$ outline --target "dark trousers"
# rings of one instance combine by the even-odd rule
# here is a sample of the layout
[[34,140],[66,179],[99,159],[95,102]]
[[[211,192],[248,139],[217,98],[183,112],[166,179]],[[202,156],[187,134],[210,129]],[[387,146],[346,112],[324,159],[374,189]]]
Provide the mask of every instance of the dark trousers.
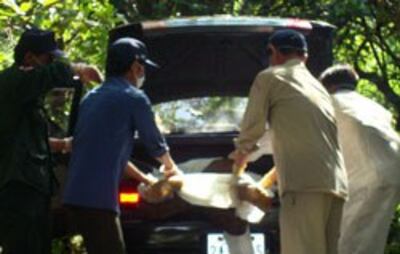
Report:
[[70,225],[69,233],[76,234],[81,234],[84,239],[84,243],[89,254],[125,254],[125,246],[119,216],[114,212],[106,210],[72,206],[67,205],[66,207],[68,211],[68,218]]
[[23,183],[15,181],[8,184],[0,191],[0,245],[2,249],[2,254],[23,254],[27,253],[34,254],[49,254],[51,247],[51,238],[49,232],[49,198],[27,185]]

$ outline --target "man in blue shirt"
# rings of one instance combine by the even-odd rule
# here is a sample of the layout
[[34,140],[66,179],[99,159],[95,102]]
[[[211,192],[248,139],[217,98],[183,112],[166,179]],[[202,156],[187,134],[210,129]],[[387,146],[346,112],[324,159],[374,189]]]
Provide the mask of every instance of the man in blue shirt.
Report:
[[166,175],[174,174],[177,169],[175,164],[169,153],[167,144],[156,125],[150,102],[147,96],[139,89],[143,84],[145,73],[145,67],[156,67],[156,64],[147,58],[147,51],[145,46],[141,41],[131,38],[121,38],[111,45],[108,52],[106,67],[106,81],[99,87],[89,92],[81,104],[77,125],[75,130],[70,165],[67,182],[64,194],[64,203],[69,209],[76,231],[82,234],[89,254],[114,253],[126,253],[119,220],[118,187],[121,177],[124,173],[129,176],[145,183],[152,182],[129,161],[133,146],[133,140],[136,130],[150,154],[164,165]]

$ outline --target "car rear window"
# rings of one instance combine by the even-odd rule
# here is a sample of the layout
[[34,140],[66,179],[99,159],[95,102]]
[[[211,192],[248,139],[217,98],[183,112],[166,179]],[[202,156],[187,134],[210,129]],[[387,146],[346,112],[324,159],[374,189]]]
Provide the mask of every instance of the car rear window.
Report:
[[161,130],[164,134],[173,133],[204,133],[229,132],[238,131],[239,127],[248,99],[244,97],[203,97],[201,98],[197,98],[185,99],[161,103],[153,106],[157,123]]

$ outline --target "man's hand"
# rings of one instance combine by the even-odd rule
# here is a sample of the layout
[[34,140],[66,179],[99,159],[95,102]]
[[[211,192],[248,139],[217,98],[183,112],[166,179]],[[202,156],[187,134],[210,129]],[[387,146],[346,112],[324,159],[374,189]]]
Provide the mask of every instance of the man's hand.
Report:
[[142,182],[146,185],[151,186],[155,184],[156,182],[157,184],[158,179],[153,176],[154,175],[148,174],[147,175],[143,175],[143,180]]
[[159,170],[163,173],[166,179],[167,179],[173,176],[177,175],[181,175],[183,174],[181,170],[177,167],[175,163],[172,164],[167,167],[166,165],[162,165]]
[[124,171],[124,175],[129,178],[134,179],[139,182],[143,183],[150,186],[157,182],[157,179],[148,175],[147,175],[144,173],[131,162],[129,160]]
[[92,81],[99,83],[101,83],[103,81],[103,77],[101,73],[96,66],[89,65],[82,63],[78,63],[76,64],[72,64],[72,67],[74,71],[79,77],[81,81],[85,84],[86,84]]
[[234,174],[239,175],[241,175],[246,167],[248,159],[248,153],[245,153],[239,150],[235,150],[228,155],[228,158],[232,159],[234,162],[233,164]]
[[178,174],[182,172],[177,168],[177,167],[169,152],[168,151],[161,155],[161,156],[156,158],[158,161],[162,163],[161,167],[159,168],[160,172],[164,173],[164,176],[167,178]]
[[71,137],[64,138],[62,139],[58,138],[54,138],[50,137],[49,140],[49,144],[52,152],[60,152],[64,154],[69,153],[71,152],[72,148],[72,142],[73,138]]
[[261,210],[266,211],[269,209],[272,204],[273,193],[267,189],[265,189],[259,185],[253,183],[246,182],[242,183],[238,183],[237,189],[238,199],[246,201],[256,206],[261,209]]
[[144,200],[150,203],[159,203],[172,198],[174,195],[174,187],[165,179],[161,180],[157,180],[154,184],[150,185],[139,185],[139,191]]

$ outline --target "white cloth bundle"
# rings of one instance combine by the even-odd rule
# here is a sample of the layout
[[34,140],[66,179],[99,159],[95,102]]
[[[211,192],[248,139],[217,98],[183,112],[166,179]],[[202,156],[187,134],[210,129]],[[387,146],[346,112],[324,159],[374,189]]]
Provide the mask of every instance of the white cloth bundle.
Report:
[[[265,212],[253,205],[245,201],[238,200],[236,187],[243,182],[254,184],[256,183],[249,175],[245,174],[239,178],[231,174],[209,173],[192,173],[179,176],[182,180],[183,184],[180,189],[176,190],[176,194],[188,203],[195,205],[219,208],[223,209],[236,208],[236,214],[238,217],[251,223],[256,223],[261,220],[265,213]],[[161,202],[171,197],[169,195],[158,198],[153,198],[153,196],[147,194],[150,187],[140,183],[139,190],[140,194],[146,201],[154,203]],[[273,192],[269,191],[271,198],[273,197]]]

